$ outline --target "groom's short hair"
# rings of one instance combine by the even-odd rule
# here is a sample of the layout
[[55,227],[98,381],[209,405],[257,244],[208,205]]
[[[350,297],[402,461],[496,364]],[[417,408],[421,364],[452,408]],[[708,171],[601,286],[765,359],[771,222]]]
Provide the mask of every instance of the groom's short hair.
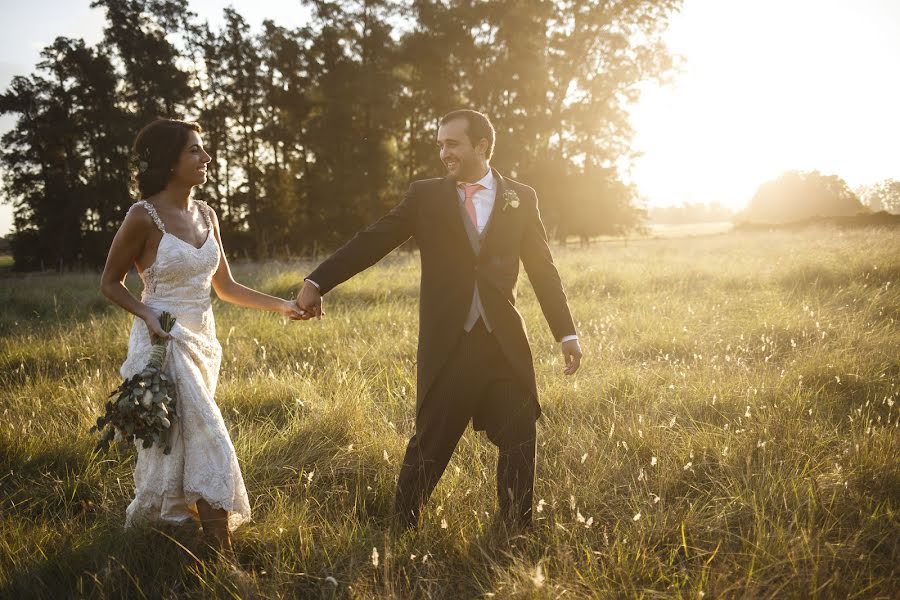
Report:
[[495,130],[489,118],[484,113],[469,109],[459,109],[446,114],[440,119],[440,125],[444,125],[453,120],[459,118],[464,118],[467,122],[467,133],[474,147],[481,139],[486,139],[488,142],[486,157],[490,161],[493,152],[495,140]]

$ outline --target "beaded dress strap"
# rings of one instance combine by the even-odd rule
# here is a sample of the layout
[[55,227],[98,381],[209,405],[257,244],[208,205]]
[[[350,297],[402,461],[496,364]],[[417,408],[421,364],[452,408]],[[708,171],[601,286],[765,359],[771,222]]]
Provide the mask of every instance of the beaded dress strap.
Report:
[[213,228],[211,216],[211,209],[205,201],[201,200],[194,200],[203,216],[205,220],[208,230],[211,232]]
[[135,203],[132,207],[137,206],[142,206],[148,213],[151,217],[157,227],[162,233],[166,233],[164,225],[155,208],[150,201],[142,200]]

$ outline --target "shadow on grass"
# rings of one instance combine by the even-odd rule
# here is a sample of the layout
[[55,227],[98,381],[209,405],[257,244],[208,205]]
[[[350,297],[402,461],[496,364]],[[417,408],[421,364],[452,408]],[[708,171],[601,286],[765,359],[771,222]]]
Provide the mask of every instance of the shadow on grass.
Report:
[[113,598],[179,597],[188,594],[211,593],[220,581],[208,565],[197,560],[202,555],[201,542],[195,528],[191,526],[132,529],[125,530],[111,523],[83,544],[84,535],[66,538],[54,547],[41,549],[42,558],[19,565],[10,570],[0,596],[10,598],[108,597]]
[[[50,518],[66,520],[92,513],[102,501],[104,482],[100,464],[104,459],[82,446],[53,447],[30,453],[0,436],[0,468],[5,475],[0,477],[0,505],[19,517],[31,517],[41,521]],[[115,460],[116,465],[123,461]]]
[[[48,278],[35,282],[28,281],[9,285],[4,289],[0,285],[0,305],[4,306],[0,318],[0,337],[14,334],[27,324],[28,333],[38,336],[60,328],[70,328],[75,323],[82,323],[119,309],[103,296],[95,284],[87,285],[73,277]],[[141,295],[132,289],[132,294]]]

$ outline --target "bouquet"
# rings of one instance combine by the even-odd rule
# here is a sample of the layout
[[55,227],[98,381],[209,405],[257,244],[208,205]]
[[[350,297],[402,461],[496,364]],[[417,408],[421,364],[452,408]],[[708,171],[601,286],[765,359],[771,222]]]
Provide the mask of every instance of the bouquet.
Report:
[[[142,441],[142,448],[149,448],[155,444],[163,448],[164,454],[169,454],[171,450],[169,437],[172,423],[176,415],[176,397],[174,383],[161,371],[166,355],[166,340],[156,337],[152,342],[148,364],[141,372],[126,380],[109,396],[105,406],[105,415],[98,417],[96,424],[90,431],[101,433],[96,448],[107,450],[112,439],[132,442],[136,438]],[[158,317],[163,330],[168,333],[175,323],[175,319],[169,312],[164,312]]]

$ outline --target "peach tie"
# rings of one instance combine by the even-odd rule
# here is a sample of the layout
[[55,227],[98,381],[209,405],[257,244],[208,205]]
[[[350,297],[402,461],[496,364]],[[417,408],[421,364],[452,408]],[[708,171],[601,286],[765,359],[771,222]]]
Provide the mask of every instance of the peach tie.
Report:
[[476,212],[473,200],[474,194],[481,189],[485,189],[485,186],[478,183],[467,183],[461,182],[457,184],[459,188],[463,189],[465,195],[464,206],[473,224],[477,227],[478,226]]

